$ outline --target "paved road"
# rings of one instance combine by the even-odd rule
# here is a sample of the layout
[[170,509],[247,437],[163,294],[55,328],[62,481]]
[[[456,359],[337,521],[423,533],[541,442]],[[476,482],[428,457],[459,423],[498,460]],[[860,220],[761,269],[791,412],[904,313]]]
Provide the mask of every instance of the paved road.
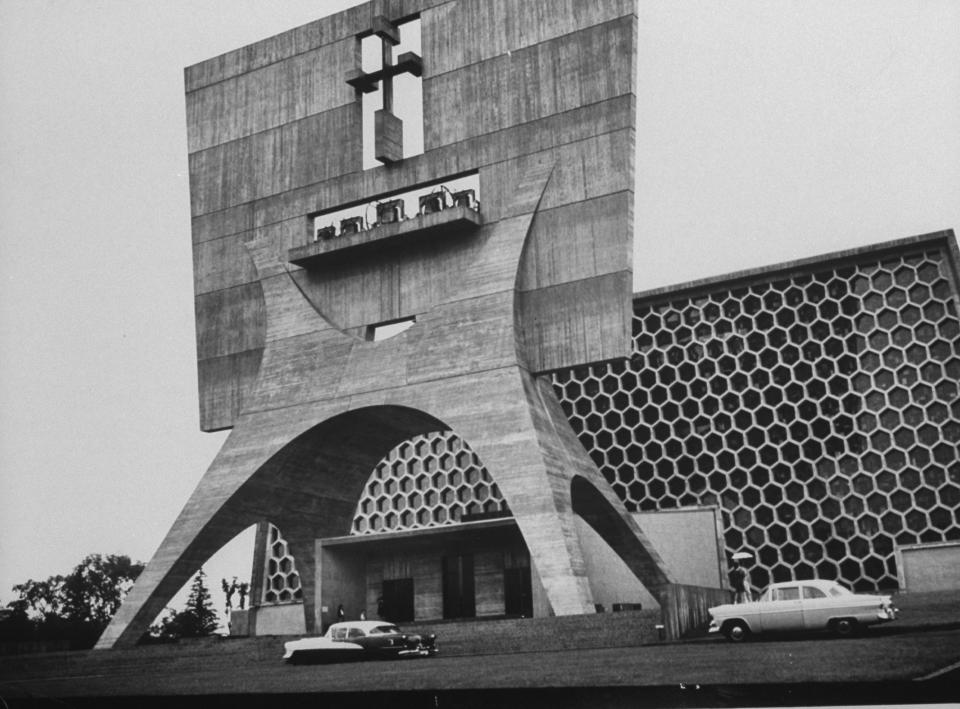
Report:
[[[736,645],[714,638],[675,644],[589,650],[507,654],[316,666],[287,666],[280,661],[281,647],[220,644],[137,649],[5,658],[0,665],[0,698],[109,696],[309,693],[322,692],[413,692],[410,697],[435,697],[510,691],[515,699],[526,690],[550,693],[576,707],[587,686],[590,696],[621,696],[626,690],[665,692],[659,703],[716,704],[718,697],[733,697],[732,703],[748,703],[744,690],[773,703],[809,703],[809,688],[853,690],[855,699],[884,693],[889,688],[915,687],[913,701],[960,699],[957,670],[942,671],[960,661],[960,628],[880,633],[849,639],[817,637],[752,642]],[[936,676],[925,682],[913,681],[932,674]]]

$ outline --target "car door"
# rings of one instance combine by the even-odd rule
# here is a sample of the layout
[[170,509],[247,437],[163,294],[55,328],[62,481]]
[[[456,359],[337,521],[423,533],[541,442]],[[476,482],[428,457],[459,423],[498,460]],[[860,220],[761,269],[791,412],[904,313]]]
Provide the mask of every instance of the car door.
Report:
[[802,585],[803,624],[806,629],[821,629],[826,627],[832,614],[833,605],[825,592],[816,586],[808,585]]
[[803,621],[802,604],[800,596],[800,589],[798,585],[791,585],[772,589],[771,600],[764,604],[762,612],[762,625],[763,631],[782,631],[803,629]]

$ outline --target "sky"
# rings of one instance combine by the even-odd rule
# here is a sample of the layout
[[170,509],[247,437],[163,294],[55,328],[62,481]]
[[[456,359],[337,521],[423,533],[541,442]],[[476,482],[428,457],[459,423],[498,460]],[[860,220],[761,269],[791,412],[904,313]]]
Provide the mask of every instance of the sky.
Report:
[[[89,553],[120,553],[148,561],[227,435],[199,431],[183,68],[358,3],[342,0],[0,0],[0,605],[13,599],[12,584],[67,572]],[[639,0],[634,289],[645,290],[749,268],[960,226],[960,5],[956,0],[739,0]],[[253,537],[248,532],[205,567],[215,587],[222,576],[248,577]]]

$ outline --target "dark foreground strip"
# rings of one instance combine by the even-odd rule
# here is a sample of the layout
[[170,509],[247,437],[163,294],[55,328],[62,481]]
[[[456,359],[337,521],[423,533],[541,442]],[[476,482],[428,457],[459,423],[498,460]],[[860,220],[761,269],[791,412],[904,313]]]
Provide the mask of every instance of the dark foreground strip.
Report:
[[[60,698],[24,697],[13,699],[0,697],[0,707],[60,707],[64,709],[108,709],[134,707],[258,707],[282,706],[286,709],[314,709],[321,706],[349,709],[488,709],[492,707],[549,707],[553,709],[591,709],[650,706],[663,707],[750,707],[850,705],[915,703],[918,699],[916,683],[911,682],[883,682],[866,684],[822,683],[730,686],[602,687],[394,692],[374,692],[250,695],[190,695]],[[924,684],[922,702],[950,702],[960,699],[960,689],[955,682],[933,680]]]

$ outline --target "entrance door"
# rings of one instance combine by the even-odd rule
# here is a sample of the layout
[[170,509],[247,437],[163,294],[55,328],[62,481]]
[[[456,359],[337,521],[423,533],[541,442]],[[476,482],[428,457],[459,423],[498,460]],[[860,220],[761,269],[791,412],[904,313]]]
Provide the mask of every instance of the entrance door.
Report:
[[504,582],[505,614],[513,616],[533,617],[533,610],[530,567],[504,568]]
[[382,597],[383,602],[382,609],[382,618],[397,623],[414,621],[414,587],[412,578],[397,579],[383,580],[382,585],[383,590]]
[[442,564],[443,618],[471,618],[476,616],[474,573],[474,560],[472,554],[443,557]]

